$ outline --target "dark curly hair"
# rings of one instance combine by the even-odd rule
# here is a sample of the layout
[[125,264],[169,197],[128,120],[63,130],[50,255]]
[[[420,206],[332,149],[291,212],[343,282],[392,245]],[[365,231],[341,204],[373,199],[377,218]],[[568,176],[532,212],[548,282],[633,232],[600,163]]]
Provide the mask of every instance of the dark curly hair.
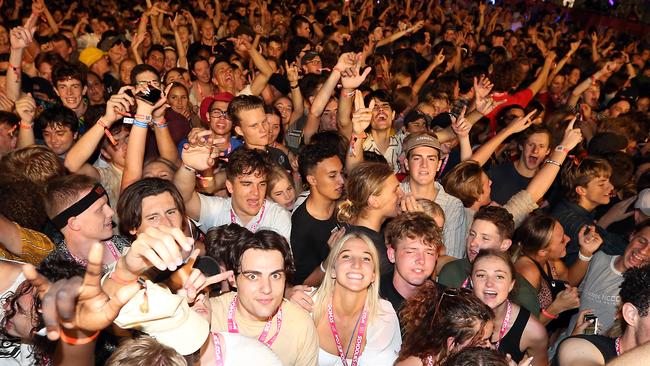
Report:
[[640,316],[644,317],[648,315],[650,306],[650,264],[643,265],[644,266],[627,270],[623,275],[624,279],[620,287],[620,292],[621,304],[628,303],[632,304],[637,310]]
[[[412,356],[424,360],[429,356],[437,358],[438,362],[442,362],[451,355],[446,343],[449,337],[453,338],[456,345],[469,342],[469,346],[478,345],[483,334],[483,330],[487,323],[495,318],[493,311],[467,289],[455,289],[449,288],[441,292],[434,282],[426,282],[412,298],[408,299],[400,313],[405,332],[401,349],[397,361],[404,360]],[[474,328],[480,324],[478,331]]]
[[225,270],[235,270],[238,264],[238,259],[233,259],[233,254],[236,246],[241,244],[246,241],[251,239],[254,235],[249,230],[235,223],[211,228],[207,233],[204,241],[206,249],[207,255],[213,258],[220,264],[224,266]]
[[232,251],[232,260],[236,265],[233,269],[236,275],[241,274],[241,261],[245,252],[249,249],[257,249],[267,251],[279,251],[283,257],[284,263],[284,271],[288,281],[295,271],[295,268],[290,247],[287,241],[283,236],[272,230],[261,229],[254,234],[249,240],[239,241]]
[[333,146],[322,143],[311,143],[313,144],[304,145],[300,150],[298,156],[299,173],[304,184],[308,184],[307,177],[309,174],[313,174],[313,170],[318,164],[324,160],[332,157],[339,156],[337,151]]
[[491,348],[475,347],[469,347],[449,357],[441,366],[508,366],[509,363],[505,355]]
[[233,152],[229,157],[229,162],[226,167],[226,176],[229,181],[233,182],[237,176],[253,174],[257,175],[259,174],[268,177],[270,171],[271,163],[266,153],[262,151],[254,149],[249,149],[244,147],[240,147]]

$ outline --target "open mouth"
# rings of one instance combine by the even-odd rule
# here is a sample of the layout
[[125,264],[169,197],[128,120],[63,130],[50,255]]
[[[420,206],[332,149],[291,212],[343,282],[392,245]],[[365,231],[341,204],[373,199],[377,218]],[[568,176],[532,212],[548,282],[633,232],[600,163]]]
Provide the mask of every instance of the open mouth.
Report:
[[494,299],[496,298],[498,293],[496,291],[490,290],[485,290],[483,293],[485,298],[488,299]]
[[363,280],[364,276],[363,274],[359,273],[347,273],[346,276],[346,278],[353,280]]

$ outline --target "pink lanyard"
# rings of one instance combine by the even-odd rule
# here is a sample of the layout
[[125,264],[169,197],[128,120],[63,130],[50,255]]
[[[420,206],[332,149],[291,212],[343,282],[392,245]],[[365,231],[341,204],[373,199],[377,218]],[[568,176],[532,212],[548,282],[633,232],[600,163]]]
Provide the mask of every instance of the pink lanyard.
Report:
[[224,364],[224,359],[222,354],[222,350],[220,344],[219,337],[218,339],[218,334],[214,333],[212,333],[213,342],[215,349],[215,357],[216,365],[219,366],[223,366]]
[[615,341],[615,348],[617,356],[620,356],[622,352],[621,345],[621,337],[617,337]]
[[[279,334],[281,328],[282,322],[282,311],[281,306],[277,313],[277,327],[275,335],[267,341],[266,339],[269,333],[273,319],[273,316],[271,316],[265,325],[263,330],[257,340],[261,342],[270,347],[272,346]],[[237,324],[235,320],[235,314],[237,302],[237,295],[235,295],[229,307],[227,316],[228,332],[231,333],[239,333]]]
[[[355,366],[358,364],[358,360],[361,353],[361,346],[364,334],[365,334],[367,324],[368,312],[365,306],[361,314],[359,328],[355,345],[351,366]],[[343,365],[348,366],[346,355],[347,352],[344,353],[339,334],[335,325],[331,301],[329,302],[327,311],[328,319],[332,334]]]
[[495,348],[498,350],[502,339],[506,333],[511,316],[512,310],[512,305],[510,301],[506,299],[507,308],[505,316],[502,323],[501,328],[499,332],[499,337],[497,342],[496,343]]
[[[107,247],[110,252],[115,260],[115,261],[119,261],[120,255],[116,247],[112,242],[113,241],[108,241],[103,243],[105,247]],[[83,266],[87,266],[88,262],[86,259],[83,259],[78,257],[73,254],[68,250],[68,252],[74,261],[79,264]]]
[[[264,203],[261,209],[260,213],[259,218],[256,223],[251,226],[250,231],[254,233],[256,232],[263,218],[265,211],[265,203]],[[237,223],[237,218],[232,208],[230,210],[230,215],[231,223]]]

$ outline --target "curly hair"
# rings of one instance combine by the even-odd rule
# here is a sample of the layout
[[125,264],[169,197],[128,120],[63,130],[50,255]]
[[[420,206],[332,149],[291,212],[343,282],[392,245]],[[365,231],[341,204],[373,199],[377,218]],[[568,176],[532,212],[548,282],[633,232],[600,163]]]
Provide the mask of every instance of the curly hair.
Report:
[[644,266],[627,270],[623,275],[624,279],[620,286],[620,292],[621,304],[628,303],[632,304],[637,310],[640,316],[644,317],[648,315],[650,308],[650,264],[643,265]]
[[250,239],[254,236],[249,230],[235,223],[211,228],[207,233],[204,240],[207,254],[208,255],[224,266],[225,270],[235,270],[238,263],[238,259],[233,259],[234,248],[241,243]]
[[397,242],[405,238],[413,239],[417,238],[421,238],[423,243],[431,246],[436,249],[444,245],[442,238],[442,230],[436,224],[432,217],[422,212],[407,212],[399,215],[392,220],[387,226],[385,234],[387,244],[395,248],[397,244]]
[[298,154],[298,165],[301,178],[304,184],[308,184],[307,180],[307,176],[313,173],[313,169],[315,169],[318,164],[324,160],[332,157],[339,156],[338,152],[333,145],[322,143],[310,143],[312,144],[305,145],[301,148]]
[[23,177],[7,174],[0,178],[0,213],[5,216],[8,220],[18,223],[20,226],[34,230],[41,231],[48,219],[45,210],[43,189],[38,185]]
[[[407,300],[400,313],[405,332],[401,349],[397,361],[401,361],[413,356],[423,360],[430,356],[437,357],[438,362],[442,362],[454,352],[448,348],[447,341],[450,336],[456,345],[469,342],[468,346],[478,345],[486,324],[494,319],[494,312],[467,289],[454,289],[450,288],[440,292],[434,282],[426,282],[413,297]],[[479,329],[475,330],[478,323]]]
[[32,145],[14,151],[4,156],[0,162],[0,171],[5,173],[9,172],[13,174],[19,175],[39,185],[44,186],[51,178],[65,175],[65,169],[62,163],[56,154],[46,146]]
[[494,349],[481,347],[469,347],[449,357],[441,366],[508,366],[509,364],[506,355]]

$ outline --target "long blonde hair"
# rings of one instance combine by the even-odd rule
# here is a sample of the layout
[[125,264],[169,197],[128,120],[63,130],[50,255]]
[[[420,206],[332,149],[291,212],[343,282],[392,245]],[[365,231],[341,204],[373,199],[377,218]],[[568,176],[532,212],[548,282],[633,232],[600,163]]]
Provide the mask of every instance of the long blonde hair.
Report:
[[334,293],[334,289],[336,286],[336,278],[331,277],[335,272],[336,261],[342,250],[345,243],[352,239],[360,239],[368,245],[369,251],[373,261],[375,279],[369,286],[365,305],[368,312],[368,316],[370,323],[378,313],[380,275],[379,256],[376,247],[369,237],[360,233],[352,233],[344,236],[333,246],[325,262],[326,269],[324,278],[320,286],[313,296],[315,301],[313,308],[314,321],[317,325],[324,318],[327,311],[327,306]]

